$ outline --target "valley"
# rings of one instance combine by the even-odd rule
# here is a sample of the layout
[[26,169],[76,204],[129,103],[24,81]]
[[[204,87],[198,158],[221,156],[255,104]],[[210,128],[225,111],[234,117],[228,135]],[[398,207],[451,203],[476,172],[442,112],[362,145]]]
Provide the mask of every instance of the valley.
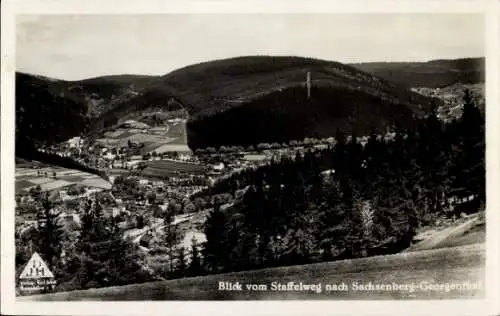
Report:
[[[18,73],[16,132],[16,270],[19,275],[32,249],[39,249],[59,278],[56,291],[66,292],[42,298],[86,299],[98,295],[106,299],[185,299],[178,289],[188,286],[198,299],[250,299],[246,294],[221,294],[211,288],[219,278],[231,276],[243,280],[282,277],[291,280],[304,277],[336,283],[339,279],[373,281],[377,270],[392,261],[397,268],[387,268],[384,281],[394,280],[390,273],[396,273],[404,281],[413,281],[430,274],[442,281],[458,271],[467,272],[463,278],[449,277],[458,282],[480,275],[483,268],[484,218],[479,211],[484,207],[484,138],[484,86],[472,60],[460,76],[438,76],[445,85],[422,86],[424,75],[412,73],[413,65],[361,66],[295,57],[248,56],[193,65],[162,76],[116,76],[69,82]],[[296,297],[285,293],[264,294],[258,298],[275,299]],[[409,294],[376,293],[375,297],[386,298],[395,295],[415,298]],[[124,288],[94,290],[98,288],[138,283]],[[446,276],[438,261],[449,260]],[[432,66],[425,71],[425,78],[434,74]],[[403,79],[393,81],[387,73]],[[90,288],[89,292],[67,292]],[[66,166],[56,166],[57,161],[64,161]],[[435,61],[448,66],[450,61]],[[102,251],[117,255],[103,256]],[[45,223],[53,224],[50,232]],[[60,260],[54,253],[64,254]],[[54,244],[55,235],[61,242]]]

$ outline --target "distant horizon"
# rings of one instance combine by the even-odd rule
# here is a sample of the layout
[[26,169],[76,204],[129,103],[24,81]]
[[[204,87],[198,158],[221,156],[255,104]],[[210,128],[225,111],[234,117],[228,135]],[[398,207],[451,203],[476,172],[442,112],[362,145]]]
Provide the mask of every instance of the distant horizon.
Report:
[[381,13],[377,14],[198,14],[70,15],[20,15],[16,17],[16,70],[64,80],[78,80],[118,74],[135,74],[160,76],[184,67],[204,62],[242,56],[268,55],[273,56],[300,56],[338,62],[345,64],[376,62],[423,62],[436,59],[452,59],[485,55],[485,20],[483,14],[467,13]]
[[[335,60],[328,60],[319,58],[304,56],[280,55],[243,55],[239,56],[236,56],[224,58],[209,60],[204,61],[183,66],[165,73],[157,74],[131,73],[120,73],[106,74],[87,77],[83,77],[78,79],[69,79],[52,76],[41,73],[37,73],[16,69],[16,73],[21,73],[34,76],[38,76],[56,80],[67,81],[79,81],[88,80],[106,77],[121,76],[130,76],[155,77],[160,77],[181,69],[200,64],[213,62],[219,60],[226,60],[247,57],[254,57],[258,56],[267,57],[289,57],[310,58],[319,60],[323,60],[331,62],[340,62]],[[436,61],[446,61],[468,59],[485,59],[485,56],[464,56],[466,57],[446,58],[435,58],[424,60],[412,60],[390,61],[364,61],[343,63],[341,64],[347,65],[366,64],[391,63],[395,64],[402,63],[426,63]]]

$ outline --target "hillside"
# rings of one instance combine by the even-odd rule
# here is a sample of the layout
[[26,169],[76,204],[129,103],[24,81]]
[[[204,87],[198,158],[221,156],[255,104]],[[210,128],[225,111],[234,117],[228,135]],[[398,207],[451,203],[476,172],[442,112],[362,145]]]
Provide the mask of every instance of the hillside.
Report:
[[[137,119],[156,111],[173,111],[185,108],[189,113],[190,122],[188,126],[189,144],[193,149],[203,147],[225,144],[237,144],[289,140],[295,138],[332,136],[337,128],[364,133],[373,128],[383,129],[396,122],[405,125],[411,124],[412,116],[419,116],[425,113],[435,104],[439,106],[441,101],[414,93],[404,86],[409,82],[397,79],[402,76],[427,82],[427,78],[444,78],[451,82],[471,77],[480,65],[475,60],[453,61],[435,61],[427,63],[392,64],[361,64],[354,67],[336,62],[298,57],[247,56],[206,62],[185,67],[159,77],[124,75],[93,78],[79,81],[65,81],[18,73],[16,78],[17,90],[16,99],[18,107],[18,139],[26,139],[28,144],[39,142],[56,142],[83,133],[90,135],[99,135],[105,130],[128,119]],[[310,100],[306,100],[306,75],[310,71],[312,88]],[[218,136],[206,136],[210,132]],[[35,108],[33,104],[43,105]]]
[[[383,127],[396,119],[384,109],[377,109],[391,104],[406,108],[398,111],[404,118],[405,124],[413,114],[419,115],[429,109],[434,100],[414,93],[404,88],[340,63],[308,58],[289,57],[250,56],[213,61],[189,66],[170,73],[155,80],[139,95],[120,104],[93,123],[91,131],[98,132],[108,126],[118,123],[125,114],[129,115],[160,106],[169,100],[183,106],[189,111],[191,124],[188,124],[189,144],[193,148],[224,144],[265,142],[276,139],[287,140],[297,137],[301,138],[312,135],[323,136],[331,136],[336,127],[349,127],[348,116],[357,107],[353,104],[359,101],[358,107],[365,109],[371,107],[382,113],[381,119],[370,123],[371,127]],[[306,102],[306,92],[305,85],[307,72],[311,72],[311,84],[314,89],[310,101],[315,104],[313,114]],[[225,129],[210,139],[199,136],[213,132],[222,121]],[[312,130],[311,126],[317,124],[325,126],[333,122],[333,127]],[[259,133],[253,136],[243,135],[243,133],[251,134],[259,125],[261,129]],[[357,132],[365,132],[367,128],[363,123]],[[290,136],[291,126],[300,131]],[[254,125],[250,130],[241,126]],[[229,140],[222,134],[232,134]],[[317,117],[321,121],[315,121],[311,116]],[[339,108],[334,109],[336,103],[340,103]],[[359,115],[365,115],[367,111],[361,111]],[[271,130],[262,129],[263,125]],[[279,129],[278,135],[273,132]]]
[[247,102],[238,107],[234,107],[216,115],[199,118],[188,123],[188,140],[191,148],[227,145],[248,145],[260,142],[277,143],[308,137],[323,138],[335,135],[337,129],[349,132],[354,131],[360,135],[371,133],[373,128],[381,132],[385,132],[385,127],[395,124],[408,127],[413,126],[413,116],[419,113],[423,113],[428,107],[419,107],[413,103],[401,104],[399,99],[389,99],[367,93],[363,91],[328,87],[316,87],[311,90],[311,98],[307,101],[303,88],[297,87],[271,93],[258,99]]
[[410,87],[417,87],[440,88],[458,83],[467,84],[484,83],[485,79],[485,58],[462,58],[464,59],[444,60],[434,60],[426,62],[389,62],[385,63],[381,62],[364,63],[350,64],[354,67],[378,77]]
[[[480,298],[484,296],[484,287],[468,290],[429,290],[429,284],[456,284],[482,282],[484,285],[484,271],[485,249],[483,243],[466,246],[414,252],[392,255],[324,263],[249,271],[141,284],[33,296],[17,297],[18,301],[63,301],[96,300],[100,301],[121,300],[240,300],[269,299],[274,300],[309,299],[434,299]],[[312,291],[272,291],[271,282],[279,282],[285,284],[290,281],[311,284],[321,283],[323,290],[319,293]],[[424,291],[417,288],[413,290],[361,290],[359,285],[373,284],[414,284],[418,286],[423,282]],[[238,281],[243,284],[244,291],[217,291],[218,281]],[[248,291],[244,285],[253,283],[266,284],[268,291]],[[348,286],[349,290],[326,291],[326,285],[341,285],[343,282]]]
[[114,76],[94,78],[78,81],[68,81],[49,78],[41,76],[22,73],[16,73],[16,146],[20,152],[34,145],[58,142],[83,133],[92,119],[96,117],[113,106],[114,102],[125,99],[137,93],[136,91],[141,89],[152,79],[147,76]]
[[64,82],[57,80],[49,80],[45,78],[20,73],[16,73],[16,80],[16,153],[25,150],[34,145],[56,142],[64,140],[72,136],[80,134],[84,129],[87,122],[87,117],[88,109],[86,103],[76,95],[66,91]]
[[143,89],[149,85],[151,81],[156,78],[153,76],[137,75],[113,75],[87,79],[79,81],[66,82],[67,89],[86,101],[89,107],[89,114],[93,117],[97,117],[112,108],[117,104],[135,96]]
[[341,63],[309,58],[295,57],[248,56],[242,57],[211,61],[182,68],[159,78],[150,89],[158,91],[162,90],[166,94],[176,97],[190,112],[192,118],[203,117],[231,108],[283,89],[297,87],[305,87],[306,73],[310,70],[312,86],[317,85],[365,90],[372,94],[408,96],[410,93],[369,74],[361,72],[356,69]]

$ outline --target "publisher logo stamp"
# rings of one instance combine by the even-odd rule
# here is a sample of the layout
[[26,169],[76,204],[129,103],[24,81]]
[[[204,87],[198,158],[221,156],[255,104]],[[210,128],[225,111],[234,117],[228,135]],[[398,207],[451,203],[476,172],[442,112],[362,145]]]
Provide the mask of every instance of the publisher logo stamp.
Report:
[[20,290],[25,291],[45,291],[52,290],[57,283],[54,275],[47,265],[43,260],[38,253],[35,252],[30,259],[19,277]]

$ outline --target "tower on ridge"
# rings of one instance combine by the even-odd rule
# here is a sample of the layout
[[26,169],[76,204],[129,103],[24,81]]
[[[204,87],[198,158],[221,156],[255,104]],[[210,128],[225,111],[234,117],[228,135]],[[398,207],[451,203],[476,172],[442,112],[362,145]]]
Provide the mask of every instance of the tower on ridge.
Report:
[[310,99],[311,82],[311,74],[309,70],[307,73],[306,85],[307,91],[307,99]]

